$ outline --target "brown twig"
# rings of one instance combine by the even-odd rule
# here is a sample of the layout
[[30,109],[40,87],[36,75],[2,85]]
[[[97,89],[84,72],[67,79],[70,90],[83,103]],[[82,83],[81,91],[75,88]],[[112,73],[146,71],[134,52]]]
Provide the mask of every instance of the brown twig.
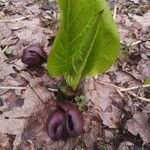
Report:
[[148,99],[144,97],[140,97],[135,93],[130,90],[133,90],[143,87],[143,88],[150,87],[150,84],[145,85],[137,86],[126,88],[120,87],[109,83],[101,82],[97,82],[100,84],[107,85],[112,87],[115,88],[118,93],[121,97],[124,97],[122,93],[122,92],[126,92],[134,97],[143,101],[145,101],[150,102],[150,99]]
[[22,17],[9,20],[0,20],[0,22],[5,23],[11,23],[21,21],[25,19],[31,18],[36,16],[40,14],[36,14],[32,15],[34,14],[25,16]]
[[19,90],[25,90],[27,88],[25,87],[19,87],[7,86],[0,86],[0,89],[5,89],[12,90],[10,89]]

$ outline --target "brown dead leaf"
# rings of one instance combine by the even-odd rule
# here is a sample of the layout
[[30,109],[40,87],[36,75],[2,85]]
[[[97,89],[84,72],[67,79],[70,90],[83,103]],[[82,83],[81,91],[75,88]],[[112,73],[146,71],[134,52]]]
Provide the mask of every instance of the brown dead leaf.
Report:
[[9,138],[6,136],[0,136],[0,147],[3,147],[8,148],[9,142]]
[[[102,120],[104,125],[105,125],[111,128],[115,128],[117,123],[119,122],[121,116],[121,112],[118,108],[113,105],[112,106],[112,101],[111,94],[116,92],[115,89],[109,86],[103,85],[104,84],[99,84],[99,82],[104,82],[111,83],[111,82],[108,75],[97,76],[99,78],[94,81],[93,79],[89,80],[86,80],[85,84],[85,88],[84,90],[87,104],[88,108],[88,110],[94,114],[95,116],[99,116]],[[119,98],[118,101],[120,101]]]
[[[15,145],[13,146],[19,145],[21,141],[21,137],[24,130],[32,113],[34,113],[38,111],[40,107],[43,107],[43,104],[42,104],[37,96],[38,95],[40,96],[43,101],[47,101],[50,99],[52,104],[52,96],[50,92],[48,92],[45,88],[45,90],[39,86],[38,87],[36,81],[32,80],[33,81],[29,84],[33,87],[37,93],[37,95],[33,92],[33,90],[29,87],[27,87],[26,91],[22,94],[22,98],[24,98],[24,105],[21,107],[17,107],[11,111],[4,112],[1,116],[0,114],[0,133],[4,133],[3,134],[7,133],[16,135],[16,138],[13,144]],[[9,119],[5,119],[6,116],[10,118]]]
[[7,25],[4,23],[0,23],[0,40],[2,40],[2,39],[10,36],[11,34],[11,28]]
[[150,17],[150,12],[149,11],[142,16],[131,14],[128,15],[133,18],[135,20],[141,24],[142,24],[143,27],[148,26],[150,26],[150,21],[149,23]]
[[19,87],[20,86],[24,87],[27,86],[29,83],[30,82],[23,77],[16,73],[11,73],[10,76],[16,81],[20,83]]
[[145,144],[150,143],[150,126],[149,122],[150,114],[150,104],[148,104],[143,110],[142,112],[137,112],[133,115],[133,119],[128,120],[126,124],[126,128],[134,135],[137,136],[139,134],[141,137],[144,143]]
[[99,117],[95,117],[95,115],[92,115],[94,114],[88,112],[84,112],[83,114],[84,122],[84,132],[83,137],[84,138],[80,139],[83,143],[84,144],[79,144],[79,146],[81,146],[85,149],[94,149],[95,143],[97,140],[97,138],[102,139],[103,137],[102,131],[102,127],[101,125],[102,121]]
[[1,135],[0,133],[0,148],[1,150],[12,149],[13,148],[12,144],[14,140],[15,136],[13,135],[8,135],[10,134]]
[[5,101],[6,105],[5,103],[6,106],[4,107],[7,107],[2,109],[3,113],[7,111],[12,111],[14,108],[23,106],[24,102],[24,99],[20,98],[22,97],[17,95],[16,94],[14,91],[10,91],[10,94],[6,97]]
[[12,65],[8,65],[7,63],[1,62],[5,59],[3,58],[1,58],[0,61],[1,65],[0,66],[0,79],[4,80],[6,76],[7,76],[12,73],[14,73],[14,71]]
[[0,11],[0,18],[2,18],[6,15],[5,14],[3,11]]
[[137,67],[137,69],[142,76],[143,78],[143,80],[148,77],[150,76],[150,61],[148,60],[142,60]]
[[0,41],[0,44],[2,47],[14,45],[19,41],[19,38],[17,36],[13,35],[11,36],[10,36]]

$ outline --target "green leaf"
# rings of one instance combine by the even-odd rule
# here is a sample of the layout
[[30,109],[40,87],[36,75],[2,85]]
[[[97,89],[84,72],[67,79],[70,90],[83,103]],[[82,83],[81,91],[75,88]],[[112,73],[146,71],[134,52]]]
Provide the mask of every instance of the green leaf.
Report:
[[85,98],[85,96],[81,95],[80,96],[76,96],[75,99],[76,102],[82,102]]
[[150,84],[150,76],[148,77],[144,80],[144,83],[145,85]]
[[6,48],[5,52],[7,55],[11,55],[12,53],[12,49],[8,48]]
[[59,0],[59,4],[61,17],[61,23],[55,40],[50,53],[47,64],[48,64],[48,69],[51,74],[55,76],[64,76],[65,79],[68,85],[75,89],[78,84],[83,77],[88,76],[95,75],[99,73],[103,73],[111,67],[115,60],[118,55],[120,46],[119,37],[117,30],[109,9],[105,0]]

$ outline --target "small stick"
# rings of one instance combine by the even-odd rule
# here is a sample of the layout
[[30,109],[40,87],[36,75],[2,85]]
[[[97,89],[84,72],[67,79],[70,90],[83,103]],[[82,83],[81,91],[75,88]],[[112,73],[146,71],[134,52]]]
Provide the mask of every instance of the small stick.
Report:
[[0,20],[0,22],[5,23],[11,23],[16,22],[29,18],[37,16],[39,14],[35,14],[33,15],[29,15],[18,18],[9,20]]
[[113,15],[113,19],[116,20],[117,9],[117,5],[115,3]]
[[5,52],[8,47],[7,45],[0,53],[0,58],[1,56],[4,52]]
[[142,87],[143,88],[150,87],[150,84],[145,84],[147,85],[133,86],[135,87],[124,88],[122,91],[122,92],[127,91],[128,91],[140,88]]
[[142,100],[143,101],[150,102],[150,99],[144,98],[146,97],[141,97],[137,96],[134,92],[130,91],[128,91],[128,93],[138,99]]
[[0,89],[6,89],[11,90],[9,89],[21,90],[25,90],[27,88],[25,87],[16,87],[4,86],[0,86]]
[[138,41],[132,42],[130,46],[133,47],[131,46],[135,46],[143,42],[144,41],[139,40]]
[[109,83],[103,82],[98,82],[98,83],[110,86],[116,88],[117,88],[122,92],[128,91],[140,88],[140,87],[147,88],[145,87],[150,87],[150,84],[143,85],[137,86],[126,88],[120,87]]
[[97,82],[100,84],[107,85],[120,90],[121,92],[124,88],[108,83],[104,82]]
[[58,90],[59,89],[49,88],[47,89],[52,92],[57,92]]
[[123,98],[124,98],[124,96],[122,92],[121,92],[119,88],[116,88],[117,91],[119,95]]
[[119,94],[119,96],[120,94],[122,98],[123,96],[124,95],[120,92],[126,92],[131,95],[134,96],[134,97],[144,101],[150,102],[150,99],[144,98],[146,97],[142,97],[136,96],[138,95],[133,92],[129,90],[132,90],[137,89],[141,87],[145,88],[146,87],[150,87],[150,84],[138,86],[126,88],[123,88],[112,84],[100,82],[98,82],[98,83],[110,86],[115,88]]

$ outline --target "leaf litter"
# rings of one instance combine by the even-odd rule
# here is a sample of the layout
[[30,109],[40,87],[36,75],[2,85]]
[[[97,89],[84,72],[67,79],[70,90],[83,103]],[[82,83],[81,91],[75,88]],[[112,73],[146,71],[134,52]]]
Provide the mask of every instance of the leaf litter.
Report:
[[[37,43],[41,43],[45,45],[45,51],[49,52],[53,40],[57,31],[58,25],[58,17],[57,6],[55,1],[45,1],[41,2],[37,1],[25,0],[21,1],[17,0],[11,2],[6,0],[2,0],[0,4],[0,87],[23,87],[23,89],[0,89],[0,149],[65,149],[99,149],[103,146],[108,149],[149,149],[150,140],[149,133],[150,128],[149,121],[149,103],[138,98],[140,97],[145,98],[149,91],[148,88],[144,88],[140,87],[146,78],[150,76],[150,54],[149,50],[150,46],[149,37],[150,26],[149,21],[148,1],[133,0],[109,1],[112,11],[116,8],[116,19],[121,37],[122,51],[122,55],[116,63],[115,69],[104,74],[91,78],[86,78],[83,84],[83,88],[87,109],[83,111],[85,125],[83,134],[77,138],[71,139],[65,142],[61,141],[55,142],[51,141],[45,131],[45,124],[48,116],[56,107],[54,95],[47,88],[47,82],[50,86],[60,80],[50,77],[44,69],[40,70],[34,70],[26,68],[19,59],[23,50],[28,44]],[[138,88],[131,90],[132,94],[128,91],[119,91],[117,87],[129,88],[139,86]],[[11,53],[7,56],[7,48]],[[115,85],[116,87],[110,86]]]

